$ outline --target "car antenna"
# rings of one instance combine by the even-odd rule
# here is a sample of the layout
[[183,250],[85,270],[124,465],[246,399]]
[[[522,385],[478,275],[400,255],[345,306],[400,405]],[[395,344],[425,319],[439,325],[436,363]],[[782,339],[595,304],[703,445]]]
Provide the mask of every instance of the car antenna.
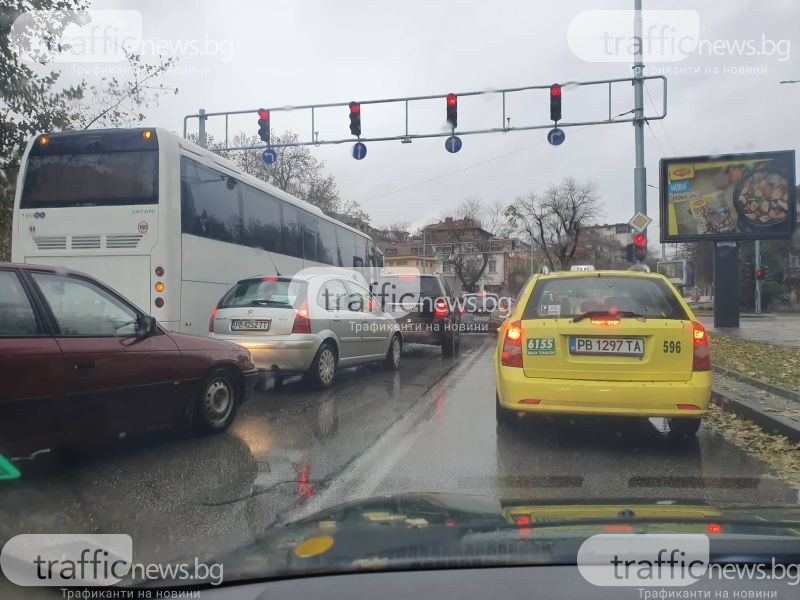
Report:
[[273,257],[272,256],[271,252],[267,251],[268,256],[269,256],[275,270],[277,276],[281,278],[282,275],[278,269]]

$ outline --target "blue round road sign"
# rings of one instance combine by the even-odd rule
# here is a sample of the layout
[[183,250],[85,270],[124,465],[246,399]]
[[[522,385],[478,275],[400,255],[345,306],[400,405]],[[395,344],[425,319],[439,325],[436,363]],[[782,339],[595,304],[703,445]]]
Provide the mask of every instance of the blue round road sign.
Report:
[[263,162],[267,165],[272,165],[277,161],[278,157],[277,152],[271,148],[267,148],[262,154],[262,158]]
[[565,133],[562,129],[558,128],[554,128],[547,133],[547,139],[550,144],[555,146],[560,145],[564,142],[565,138]]
[[447,138],[445,144],[446,150],[451,153],[457,153],[462,147],[462,143],[461,139],[457,136],[454,135]]
[[353,145],[352,156],[357,160],[361,160],[366,157],[367,152],[367,148],[365,144],[361,142],[358,142]]

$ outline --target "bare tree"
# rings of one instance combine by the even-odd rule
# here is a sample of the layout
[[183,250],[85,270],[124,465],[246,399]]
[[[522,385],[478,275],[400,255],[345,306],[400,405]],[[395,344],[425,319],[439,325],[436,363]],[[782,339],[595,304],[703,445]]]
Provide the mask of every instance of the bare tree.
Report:
[[[348,222],[358,221],[366,224],[369,220],[369,216],[358,202],[351,200],[341,200],[334,176],[324,173],[325,163],[314,156],[307,146],[290,146],[288,147],[274,147],[278,157],[273,165],[266,165],[262,159],[260,150],[227,151],[222,153],[245,172],[269,183],[318,207],[327,214],[337,217],[345,217]],[[245,134],[243,131],[232,138],[232,146],[257,146],[261,144],[257,136]],[[290,130],[281,134],[272,136],[272,142],[276,144],[292,143],[298,139],[298,135]],[[208,139],[207,145],[212,151],[223,145]]]
[[514,231],[514,227],[506,215],[506,211],[508,204],[500,200],[496,200],[483,209],[483,227],[488,231],[496,238],[507,238],[513,235]]
[[566,177],[557,185],[551,185],[542,196],[532,192],[524,197],[517,197],[505,212],[511,222],[525,230],[529,235],[532,243],[542,251],[551,269],[564,268],[572,263],[584,227],[593,222],[601,215],[596,183],[589,181],[580,184],[572,177]]
[[479,196],[475,195],[464,199],[456,208],[443,214],[444,220],[443,229],[437,239],[438,243],[444,242],[448,251],[444,262],[452,265],[455,274],[465,291],[474,291],[488,264],[490,252],[490,233],[482,229],[480,218],[484,211],[484,206]]

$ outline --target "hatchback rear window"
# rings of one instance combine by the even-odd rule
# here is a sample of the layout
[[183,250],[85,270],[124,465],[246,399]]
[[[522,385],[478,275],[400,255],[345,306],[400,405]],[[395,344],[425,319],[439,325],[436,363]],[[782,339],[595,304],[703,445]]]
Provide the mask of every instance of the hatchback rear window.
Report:
[[225,294],[219,304],[217,308],[232,308],[258,306],[278,308],[298,308],[306,298],[307,288],[307,282],[283,278],[266,277],[245,280],[238,283]]
[[401,275],[382,278],[377,285],[373,287],[373,294],[380,297],[381,293],[385,294],[387,299],[393,296],[400,298],[407,294],[412,294],[407,298],[437,298],[445,295],[437,278],[433,277],[410,275]]
[[613,276],[589,276],[546,279],[536,282],[522,318],[527,319],[567,317],[573,317],[592,312],[609,312],[630,313],[651,318],[674,319],[687,319],[688,317],[671,288],[662,281],[654,278]]

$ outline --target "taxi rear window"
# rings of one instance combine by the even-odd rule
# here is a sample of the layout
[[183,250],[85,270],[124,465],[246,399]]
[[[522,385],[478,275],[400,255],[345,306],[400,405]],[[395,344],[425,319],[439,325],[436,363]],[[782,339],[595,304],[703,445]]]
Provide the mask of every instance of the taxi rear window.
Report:
[[630,313],[650,318],[686,320],[688,316],[670,287],[659,279],[599,275],[590,277],[572,277],[545,279],[536,282],[523,315],[523,319],[531,319],[565,317],[573,317],[590,312],[611,312]]

